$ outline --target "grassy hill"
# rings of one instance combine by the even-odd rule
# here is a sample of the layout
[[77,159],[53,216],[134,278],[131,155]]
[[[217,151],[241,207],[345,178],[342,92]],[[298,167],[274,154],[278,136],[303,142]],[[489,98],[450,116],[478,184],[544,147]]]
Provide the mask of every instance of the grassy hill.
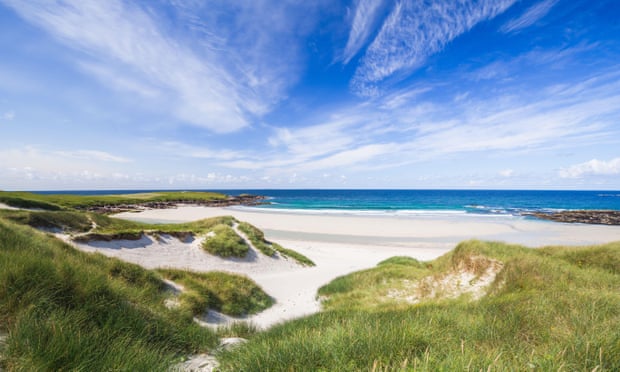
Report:
[[[279,371],[302,370],[354,371],[417,370],[423,371],[492,370],[559,370],[620,371],[620,243],[585,248],[551,247],[536,250],[500,243],[467,241],[445,256],[426,263],[403,257],[388,260],[371,269],[338,278],[320,290],[325,310],[321,313],[278,326],[257,335],[245,346],[220,356],[223,370],[262,370]],[[496,269],[493,278],[480,299],[466,290],[490,272]],[[454,283],[460,278],[472,278],[466,283]]]
[[[0,217],[0,334],[9,335],[0,353],[0,367],[11,371],[64,370],[102,371],[107,370],[166,371],[173,362],[186,355],[210,350],[218,345],[218,333],[199,326],[193,321],[193,317],[211,307],[233,315],[257,312],[271,305],[271,299],[249,279],[225,273],[202,274],[172,270],[153,271],[97,254],[83,253],[53,237]],[[171,309],[164,304],[173,296],[162,278],[177,280],[189,289],[180,296],[180,306]]]

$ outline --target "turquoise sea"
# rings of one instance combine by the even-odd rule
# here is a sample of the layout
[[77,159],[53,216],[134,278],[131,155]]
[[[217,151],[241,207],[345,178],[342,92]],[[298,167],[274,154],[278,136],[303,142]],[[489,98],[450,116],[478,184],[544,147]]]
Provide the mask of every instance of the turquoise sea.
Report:
[[[211,190],[233,195],[247,193],[266,196],[268,204],[257,207],[262,208],[327,213],[378,214],[398,215],[433,214],[507,215],[519,216],[524,212],[586,209],[607,210],[620,210],[620,191],[582,191],[518,190],[340,190],[285,190],[253,189],[251,190]],[[74,193],[87,195],[104,194],[113,194],[154,191],[159,190],[83,190],[81,191],[48,191],[39,193]]]

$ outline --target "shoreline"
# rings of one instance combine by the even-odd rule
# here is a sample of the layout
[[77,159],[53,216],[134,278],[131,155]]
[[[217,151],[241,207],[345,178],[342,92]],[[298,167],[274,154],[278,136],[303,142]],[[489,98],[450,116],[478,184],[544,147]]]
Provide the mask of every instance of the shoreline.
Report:
[[331,213],[327,214],[302,212],[298,214],[292,210],[275,210],[264,208],[240,207],[206,207],[190,205],[180,205],[173,209],[146,210],[138,212],[126,212],[112,215],[117,218],[152,223],[181,223],[219,216],[230,215],[242,221],[248,222],[265,231],[268,239],[277,239],[342,243],[352,242],[358,239],[367,239],[371,245],[390,246],[390,242],[401,241],[409,242],[408,246],[429,242],[455,245],[461,241],[470,239],[497,240],[534,247],[549,245],[580,245],[597,244],[620,240],[620,226],[560,222],[522,217],[499,215],[448,214],[444,215],[427,214],[409,215],[364,215]]

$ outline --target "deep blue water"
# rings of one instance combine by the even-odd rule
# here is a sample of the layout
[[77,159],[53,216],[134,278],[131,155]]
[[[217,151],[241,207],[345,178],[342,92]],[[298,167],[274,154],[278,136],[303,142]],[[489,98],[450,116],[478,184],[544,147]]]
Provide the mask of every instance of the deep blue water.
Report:
[[[582,209],[603,209],[620,210],[620,191],[555,191],[515,190],[211,190],[233,195],[247,193],[267,196],[270,203],[259,208],[272,208],[332,212],[408,214],[425,213],[459,213],[501,215],[518,215],[525,211],[544,211]],[[159,190],[115,190],[91,191],[52,191],[39,193],[71,193],[87,195],[113,194],[155,191]]]

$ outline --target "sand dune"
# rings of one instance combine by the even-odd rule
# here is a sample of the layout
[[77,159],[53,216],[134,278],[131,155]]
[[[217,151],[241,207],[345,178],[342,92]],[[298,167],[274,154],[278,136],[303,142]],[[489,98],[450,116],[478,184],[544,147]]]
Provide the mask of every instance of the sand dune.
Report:
[[[319,311],[320,305],[316,298],[318,288],[341,275],[373,266],[382,260],[397,255],[406,255],[422,260],[431,260],[450,250],[460,241],[473,238],[503,241],[538,246],[557,244],[577,245],[603,243],[620,239],[620,226],[603,226],[553,223],[505,217],[438,216],[419,216],[409,217],[299,214],[252,209],[181,206],[175,209],[148,210],[137,213],[121,213],[115,217],[147,222],[182,222],[223,215],[231,215],[242,221],[246,221],[264,230],[267,238],[306,255],[316,263],[316,267],[301,267],[292,260],[268,258],[255,250],[244,260],[224,259],[212,256],[200,248],[201,238],[184,242],[165,236],[159,240],[147,236],[139,241],[95,242],[76,245],[82,250],[98,252],[142,265],[147,268],[170,267],[200,271],[222,270],[246,275],[253,279],[268,293],[276,299],[276,304],[271,308],[247,319],[264,328],[274,324]],[[213,325],[232,320],[213,313],[203,319]]]

